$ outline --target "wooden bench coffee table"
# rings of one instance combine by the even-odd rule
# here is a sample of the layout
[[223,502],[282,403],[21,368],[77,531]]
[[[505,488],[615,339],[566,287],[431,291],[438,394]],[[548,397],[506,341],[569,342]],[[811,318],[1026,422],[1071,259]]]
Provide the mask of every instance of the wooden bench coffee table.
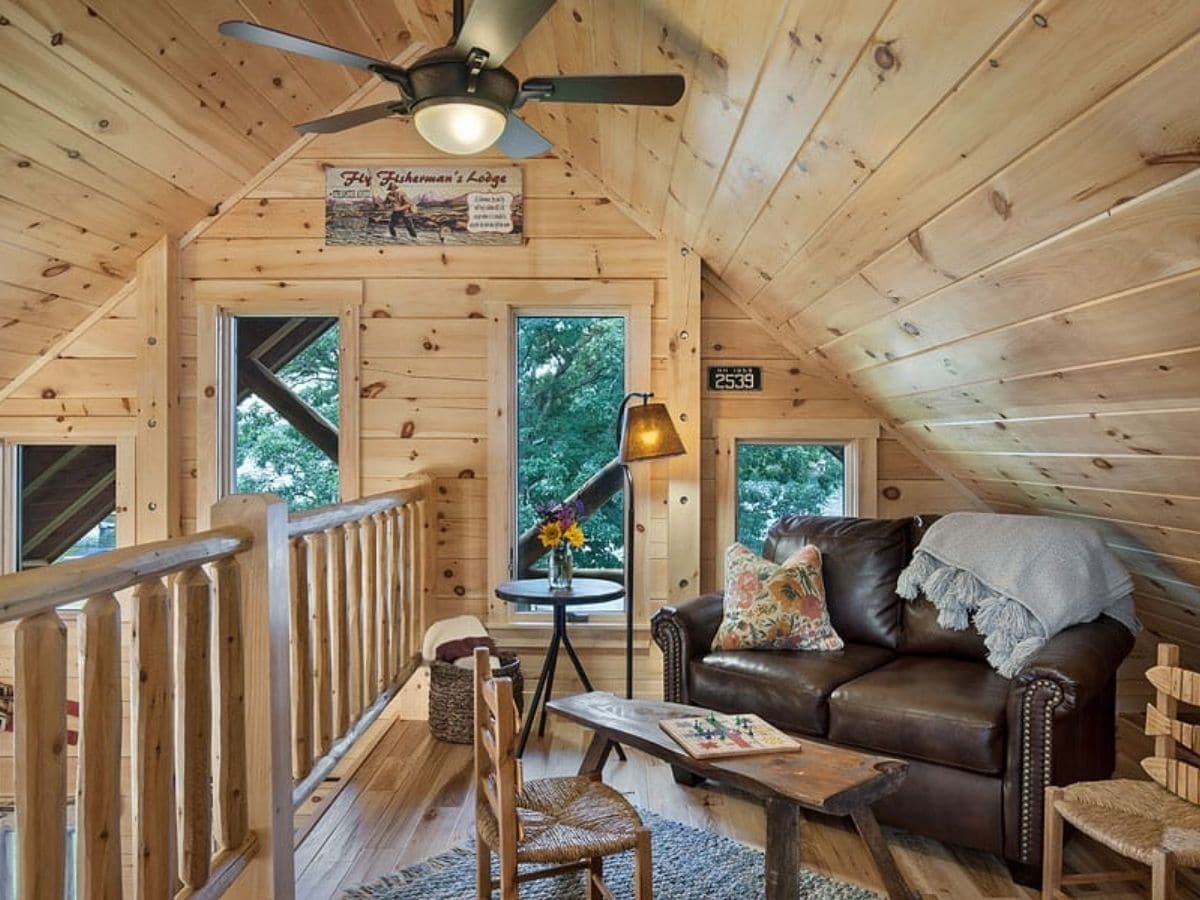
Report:
[[548,705],[550,711],[595,732],[580,768],[580,774],[599,775],[614,744],[634,747],[695,775],[727,783],[764,800],[767,820],[766,889],[767,900],[792,900],[799,897],[799,882],[802,809],[851,818],[873,860],[890,900],[917,900],[898,869],[870,806],[899,787],[908,770],[905,762],[800,738],[802,749],[798,751],[709,760],[692,759],[658,724],[663,719],[707,714],[710,710],[674,703],[623,699],[605,692],[592,692],[554,700]]

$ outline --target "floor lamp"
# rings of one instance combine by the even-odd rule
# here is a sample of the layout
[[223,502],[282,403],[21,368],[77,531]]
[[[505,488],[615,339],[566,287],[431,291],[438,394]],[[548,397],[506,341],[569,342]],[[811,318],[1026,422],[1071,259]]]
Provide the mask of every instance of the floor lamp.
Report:
[[[633,622],[635,602],[634,549],[636,533],[634,481],[630,469],[632,463],[665,458],[687,453],[664,403],[649,403],[652,393],[630,392],[623,398],[618,413],[619,449],[617,458],[622,466],[624,474],[626,517],[624,533],[624,583],[626,602],[626,698],[633,698]],[[641,398],[641,404],[631,403],[635,398]]]

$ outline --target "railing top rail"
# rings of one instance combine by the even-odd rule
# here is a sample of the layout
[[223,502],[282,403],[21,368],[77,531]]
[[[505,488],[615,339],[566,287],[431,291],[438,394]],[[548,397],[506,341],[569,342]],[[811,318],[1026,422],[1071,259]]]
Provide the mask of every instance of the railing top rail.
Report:
[[290,539],[323,532],[372,515],[426,498],[428,494],[429,480],[423,479],[393,491],[386,492],[359,499],[290,514],[288,533]]
[[120,591],[152,578],[159,577],[237,554],[249,548],[252,542],[250,533],[238,527],[216,529],[195,535],[118,549],[87,557],[11,574],[0,578],[0,623],[18,620],[98,594]]

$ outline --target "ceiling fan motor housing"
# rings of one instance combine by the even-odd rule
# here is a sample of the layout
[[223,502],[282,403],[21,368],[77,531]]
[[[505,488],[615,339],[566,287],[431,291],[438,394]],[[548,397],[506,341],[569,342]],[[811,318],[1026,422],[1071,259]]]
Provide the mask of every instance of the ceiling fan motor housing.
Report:
[[449,102],[469,102],[491,107],[506,115],[515,100],[520,82],[505,68],[484,68],[474,72],[460,59],[436,51],[419,60],[409,72],[413,95],[412,112],[426,106]]

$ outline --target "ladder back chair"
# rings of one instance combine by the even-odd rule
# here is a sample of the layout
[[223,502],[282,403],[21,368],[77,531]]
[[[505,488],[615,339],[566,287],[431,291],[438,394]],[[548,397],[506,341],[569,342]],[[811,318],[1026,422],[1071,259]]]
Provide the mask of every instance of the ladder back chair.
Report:
[[[491,677],[488,649],[477,648],[474,655],[475,683],[474,777],[476,792],[476,887],[478,900],[490,900],[493,889],[499,888],[501,900],[517,900],[519,883],[576,871],[586,872],[588,900],[613,897],[603,878],[603,857],[629,850],[635,851],[634,900],[652,900],[650,833],[623,795],[597,780],[586,776],[543,778],[525,784],[520,761],[516,759],[517,718],[511,679]],[[540,864],[545,868],[518,873],[518,863]],[[491,853],[498,855],[499,878],[491,876]]]
[[1145,673],[1156,691],[1156,702],[1147,706],[1146,734],[1155,737],[1155,756],[1142,760],[1142,766],[1153,781],[1118,779],[1102,782],[1085,782],[1046,791],[1043,900],[1068,898],[1063,886],[1137,880],[1143,877],[1140,872],[1113,872],[1064,875],[1061,867],[1064,821],[1123,856],[1151,867],[1151,900],[1174,900],[1176,867],[1200,867],[1200,769],[1197,765],[1200,748],[1200,727],[1179,719],[1179,705],[1200,706],[1200,674],[1181,668],[1177,645],[1161,644],[1158,649],[1157,665]]

